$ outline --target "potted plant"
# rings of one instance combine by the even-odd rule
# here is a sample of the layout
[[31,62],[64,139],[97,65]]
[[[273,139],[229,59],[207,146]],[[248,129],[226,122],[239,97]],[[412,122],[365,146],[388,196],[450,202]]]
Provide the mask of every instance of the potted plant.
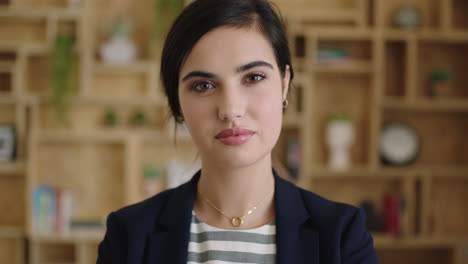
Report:
[[67,99],[71,90],[71,76],[73,72],[74,64],[74,57],[73,53],[74,41],[73,35],[62,33],[57,35],[54,43],[50,67],[51,80],[52,96],[52,104],[55,109],[57,117],[62,123],[67,121],[68,108]]
[[432,97],[437,97],[450,96],[452,93],[451,83],[454,77],[454,75],[452,71],[445,69],[435,69],[430,75],[430,87],[429,92]]
[[100,50],[100,55],[104,62],[112,64],[119,64],[128,63],[135,60],[137,53],[137,49],[135,44],[130,37],[131,32],[133,27],[132,23],[130,19],[122,16],[118,16],[112,25],[109,36],[109,40],[103,44]]

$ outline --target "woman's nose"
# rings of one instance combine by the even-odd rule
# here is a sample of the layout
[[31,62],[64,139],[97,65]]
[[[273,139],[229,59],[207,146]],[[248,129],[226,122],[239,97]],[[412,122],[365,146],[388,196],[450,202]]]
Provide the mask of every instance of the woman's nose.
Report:
[[246,100],[242,96],[241,92],[228,89],[224,89],[218,101],[218,116],[220,120],[225,121],[232,121],[239,118],[243,117],[245,113],[245,108]]

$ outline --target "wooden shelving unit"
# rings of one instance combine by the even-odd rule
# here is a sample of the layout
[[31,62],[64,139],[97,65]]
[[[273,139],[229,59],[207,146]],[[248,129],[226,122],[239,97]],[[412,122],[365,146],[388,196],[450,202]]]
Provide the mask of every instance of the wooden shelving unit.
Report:
[[[405,200],[401,235],[397,237],[382,233],[373,234],[381,263],[439,263],[456,264],[467,263],[468,229],[465,223],[468,213],[464,203],[468,198],[468,79],[464,73],[468,67],[468,5],[465,0],[368,0],[275,0],[286,21],[296,75],[283,123],[284,131],[274,152],[285,165],[288,157],[288,139],[298,139],[301,147],[301,163],[298,184],[330,199],[358,205],[364,200],[374,201],[380,212],[382,197],[388,193],[400,194]],[[160,87],[158,62],[147,49],[153,8],[150,0],[136,5],[130,1],[82,0],[79,6],[69,7],[66,0],[0,0],[0,124],[15,126],[17,134],[17,154],[15,160],[0,164],[0,211],[9,213],[0,216],[0,263],[27,263],[36,264],[59,263],[89,264],[95,262],[98,244],[104,231],[37,234],[32,227],[32,190],[42,183],[73,191],[78,196],[74,217],[79,220],[103,220],[112,210],[144,199],[142,169],[149,164],[164,168],[173,159],[194,163],[196,152],[190,139],[179,137],[175,148],[174,128],[166,122],[167,107]],[[63,31],[70,32],[77,38],[74,52],[78,62],[77,75],[69,101],[69,121],[65,124],[57,122],[52,104],[49,72],[51,49],[57,34]],[[423,143],[418,159],[408,167],[390,167],[381,163],[379,156],[379,136],[384,123],[391,120],[404,121],[415,127]],[[345,171],[337,172],[329,169],[323,129],[329,115],[337,111],[345,111],[355,120],[356,138],[352,153],[352,167]],[[103,62],[99,55],[99,48],[106,39],[106,33],[113,19],[121,13],[133,19],[135,31],[132,36],[139,49],[138,60],[130,64],[110,65]],[[434,67],[446,67],[456,72],[453,97],[433,98],[427,94],[427,76]],[[414,30],[395,29],[392,21],[395,10],[409,3],[421,10],[423,25]],[[348,57],[346,63],[332,65],[319,60],[318,51],[328,48],[346,50]],[[147,113],[148,124],[144,127],[135,127],[130,120],[137,109]],[[112,108],[119,118],[115,127],[103,126],[104,114]]]
[[[399,194],[406,203],[401,218],[402,232],[397,237],[381,233],[373,234],[381,263],[467,263],[466,244],[468,237],[465,221],[468,211],[462,205],[468,196],[468,162],[467,158],[468,106],[465,71],[468,67],[468,19],[462,15],[468,13],[468,4],[462,0],[366,1],[277,1],[279,8],[284,11],[290,43],[293,50],[295,69],[299,77],[295,85],[301,89],[301,96],[296,104],[302,106],[287,116],[287,129],[277,147],[278,156],[286,161],[288,141],[293,137],[299,138],[301,147],[301,163],[299,185],[331,199],[353,204],[359,206],[364,200],[373,201],[378,212],[382,212],[382,201],[385,194]],[[410,166],[392,167],[381,162],[379,155],[379,137],[384,124],[390,121],[406,122],[416,129],[422,143],[418,158]],[[325,140],[325,127],[328,117],[335,112],[346,112],[355,121],[356,137],[351,153],[352,165],[350,169],[336,172],[328,168],[328,155]],[[436,98],[429,95],[429,74],[435,68],[447,68],[454,72],[456,76],[452,84],[453,90],[451,96]],[[394,25],[393,18],[396,10],[403,6],[414,6],[421,12],[422,25],[412,30],[399,29]],[[334,64],[323,63],[318,57],[321,50],[337,49],[346,51],[347,61]],[[314,6],[314,13],[324,12],[322,17],[289,16],[300,6],[305,10],[307,5]],[[339,17],[337,9],[348,14]]]

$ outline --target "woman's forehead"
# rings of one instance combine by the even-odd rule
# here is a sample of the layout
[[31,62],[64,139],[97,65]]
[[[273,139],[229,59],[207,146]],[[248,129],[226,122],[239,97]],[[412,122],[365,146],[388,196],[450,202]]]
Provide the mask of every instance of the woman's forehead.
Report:
[[265,35],[254,26],[237,28],[224,26],[215,29],[205,34],[194,46],[181,68],[181,74],[185,71],[198,70],[203,67],[204,70],[215,69],[223,69],[229,66],[232,70],[253,61],[264,61],[276,66],[274,52],[269,40]]

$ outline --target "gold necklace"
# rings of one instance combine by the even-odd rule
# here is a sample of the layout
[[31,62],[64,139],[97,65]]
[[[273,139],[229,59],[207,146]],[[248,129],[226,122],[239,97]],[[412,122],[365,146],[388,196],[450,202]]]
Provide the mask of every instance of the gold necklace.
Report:
[[244,218],[249,215],[253,213],[259,206],[263,204],[266,200],[273,192],[272,190],[262,201],[261,201],[256,205],[250,209],[247,213],[242,216],[237,217],[233,217],[229,216],[222,210],[217,207],[209,200],[200,193],[202,192],[198,192],[204,202],[205,202],[212,207],[217,211],[230,220],[230,222],[233,227],[237,227],[241,226],[244,222]]

